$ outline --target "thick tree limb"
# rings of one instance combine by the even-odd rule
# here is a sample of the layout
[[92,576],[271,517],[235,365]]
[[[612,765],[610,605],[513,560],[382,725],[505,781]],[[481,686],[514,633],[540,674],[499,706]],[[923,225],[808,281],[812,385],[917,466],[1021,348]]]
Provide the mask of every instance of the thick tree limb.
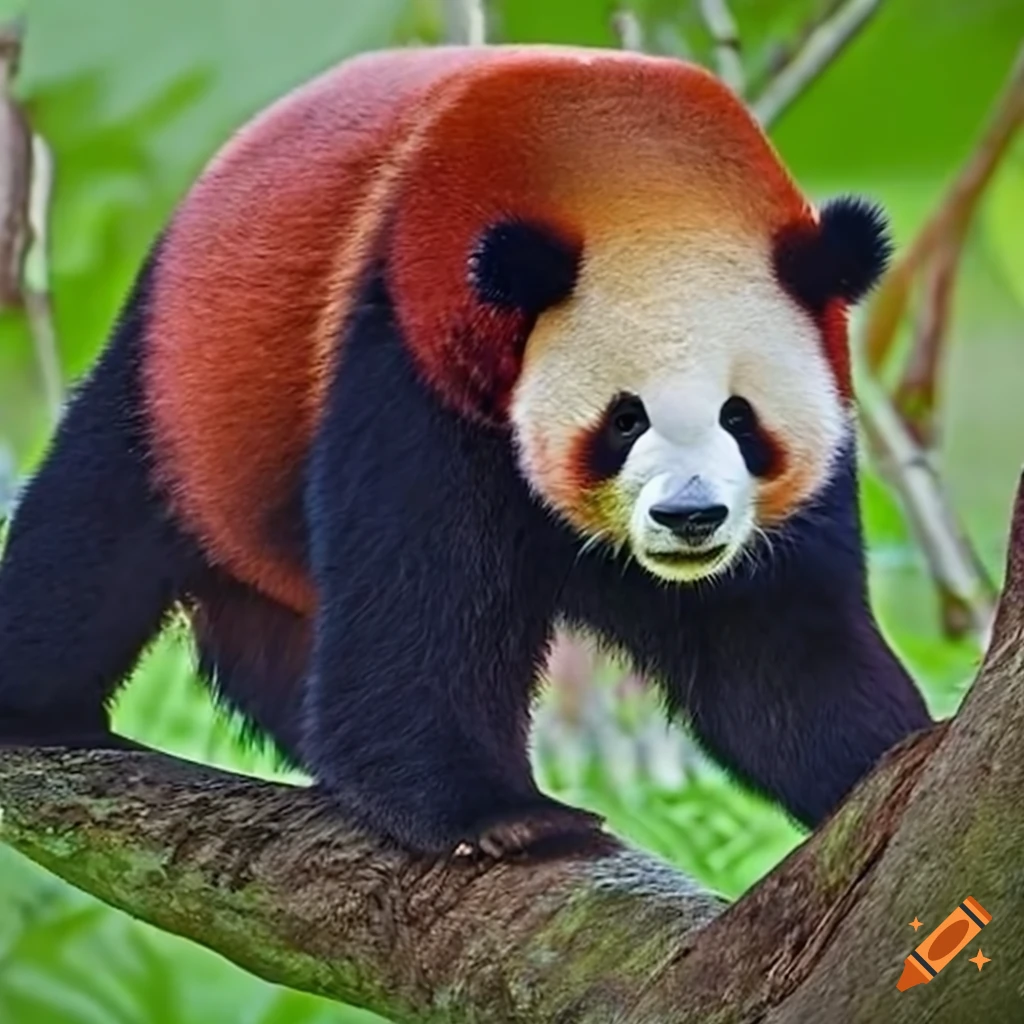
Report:
[[[626,847],[540,863],[466,866],[419,862],[381,849],[340,822],[317,791],[243,779],[157,755],[7,750],[0,761],[0,838],[66,880],[155,925],[201,942],[267,979],[378,1010],[398,1021],[654,1024],[718,1021],[819,1022],[826,1007],[829,1021],[949,1022],[1022,1019],[1021,964],[1024,960],[1024,555],[1024,481],[1014,514],[1007,578],[988,657],[957,717],[891,751],[830,821],[730,909],[663,865]],[[969,894],[994,916],[977,943],[991,960],[981,976],[962,954],[929,984],[900,994],[894,988],[905,958],[920,940],[906,925],[916,917],[932,929]]]
[[152,754],[5,752],[0,763],[0,837],[67,880],[142,919],[202,943],[266,979],[374,1009],[399,1021],[507,1021],[603,1020],[609,1007],[628,1008],[649,977],[665,966],[690,930],[710,920],[723,904],[668,868],[639,853],[622,850],[607,856],[523,866],[429,865],[383,850],[336,820],[327,801],[312,790],[253,781]]

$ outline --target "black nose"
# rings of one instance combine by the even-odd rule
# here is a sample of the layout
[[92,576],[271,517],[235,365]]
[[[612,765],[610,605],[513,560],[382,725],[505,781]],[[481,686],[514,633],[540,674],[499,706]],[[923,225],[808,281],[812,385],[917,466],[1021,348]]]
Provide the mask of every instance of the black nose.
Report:
[[728,507],[723,505],[698,506],[677,504],[667,502],[652,506],[649,513],[654,521],[666,527],[679,537],[685,539],[699,539],[708,536],[725,521],[728,515]]

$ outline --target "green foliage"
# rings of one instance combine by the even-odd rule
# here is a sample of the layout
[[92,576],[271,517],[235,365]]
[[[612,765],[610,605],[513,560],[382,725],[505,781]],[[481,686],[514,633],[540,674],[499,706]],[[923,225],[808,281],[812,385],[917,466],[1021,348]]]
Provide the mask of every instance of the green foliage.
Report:
[[1001,269],[1018,302],[1024,305],[1024,247],[1021,243],[1019,230],[1014,229],[1024,222],[1024,145],[1019,140],[1002,172],[994,183],[988,198],[984,227],[987,241],[994,259]]
[[[146,248],[197,171],[234,127],[274,96],[348,54],[392,43],[439,41],[444,23],[437,0],[376,0],[368,5],[327,0],[34,0],[20,88],[36,128],[55,150],[58,176],[52,227],[52,272],[61,360],[69,381],[84,372],[100,347]],[[816,197],[845,189],[871,192],[890,207],[900,242],[909,239],[967,153],[1024,33],[1024,6],[1017,0],[889,0],[861,38],[780,121],[773,137],[801,183]],[[205,950],[129,920],[0,849],[0,1021],[58,1024],[353,1024],[370,1016],[261,983]],[[1019,348],[1024,285],[1024,148],[1019,144],[999,174],[971,236],[957,298],[952,362],[945,383],[950,418],[942,452],[948,481],[989,568],[1001,573],[1006,524],[1024,438],[1024,365]],[[731,897],[744,890],[798,843],[802,835],[778,810],[741,791],[717,772],[699,764],[671,773],[655,760],[625,767],[615,748],[579,747],[545,743],[537,758],[547,788],[607,815],[613,828]],[[865,518],[871,543],[873,596],[885,629],[920,678],[935,713],[954,710],[978,658],[971,645],[943,643],[937,635],[934,596],[898,505],[883,484],[868,471],[863,484]],[[195,679],[186,645],[172,634],[153,649],[118,705],[117,727],[165,750],[242,771],[275,776],[273,757],[239,746],[236,727],[216,715]],[[38,457],[49,430],[29,333],[19,316],[0,312],[0,513],[10,481],[5,451],[26,471]],[[610,0],[493,0],[491,28],[506,40],[615,45]],[[733,1],[753,79],[762,78],[779,46],[825,0]],[[692,0],[635,0],[648,45],[661,52],[711,60],[711,43]],[[618,723],[627,738],[651,720],[641,713]],[[19,0],[0,0],[0,17],[22,8]]]

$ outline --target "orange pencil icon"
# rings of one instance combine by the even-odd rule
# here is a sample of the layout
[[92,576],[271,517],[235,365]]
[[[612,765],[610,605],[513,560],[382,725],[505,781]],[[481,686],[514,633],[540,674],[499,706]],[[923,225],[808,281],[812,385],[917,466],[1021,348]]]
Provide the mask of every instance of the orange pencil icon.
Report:
[[897,983],[897,989],[902,992],[917,985],[930,982],[993,918],[972,897],[968,897],[906,958],[904,969]]

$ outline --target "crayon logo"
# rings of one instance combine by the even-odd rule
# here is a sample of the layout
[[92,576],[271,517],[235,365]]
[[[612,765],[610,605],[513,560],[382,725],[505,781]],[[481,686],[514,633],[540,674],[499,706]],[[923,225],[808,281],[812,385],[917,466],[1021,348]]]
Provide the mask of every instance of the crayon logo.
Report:
[[[992,920],[992,916],[972,897],[967,897],[937,928],[932,931],[904,961],[904,969],[897,983],[897,990],[902,992],[919,984],[927,984]],[[971,961],[978,964],[980,971],[982,964],[979,957]],[[910,925],[920,927],[916,917]]]

